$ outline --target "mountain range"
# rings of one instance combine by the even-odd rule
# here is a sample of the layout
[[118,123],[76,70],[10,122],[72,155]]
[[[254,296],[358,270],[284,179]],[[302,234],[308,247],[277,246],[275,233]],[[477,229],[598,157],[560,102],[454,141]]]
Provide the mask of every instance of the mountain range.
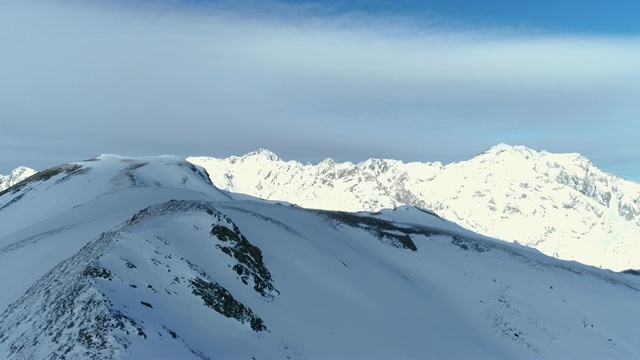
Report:
[[[36,173],[0,193],[0,357],[20,359],[111,358],[126,359],[295,358],[640,358],[640,271],[615,272],[549,257],[531,248],[478,235],[424,209],[408,206],[371,212],[307,209],[283,202],[263,200],[218,189],[209,180],[227,176],[172,156],[137,158],[104,155],[88,160],[59,166]],[[278,160],[263,152],[246,157],[244,162],[261,156],[267,164]]]
[[[340,163],[327,159],[316,165],[281,160],[269,150],[260,150],[243,156],[220,159],[209,157],[192,157],[187,159],[210,170],[213,183],[221,189],[248,194],[265,199],[285,201],[309,208],[348,211],[373,211],[407,205],[430,209],[443,217],[481,234],[533,247],[551,256],[616,270],[640,269],[640,206],[640,185],[603,172],[580,154],[555,154],[501,143],[468,161],[446,164],[438,163],[406,163],[395,160],[370,159],[358,164]],[[0,175],[0,191],[35,173],[32,169],[20,167],[7,176]]]
[[220,158],[192,157],[187,161],[203,166],[211,175],[212,182],[220,189],[252,195],[260,198],[285,201],[307,208],[348,211],[374,211],[406,205],[429,209],[441,216],[477,233],[533,247],[551,256],[616,270],[640,269],[640,185],[603,172],[580,154],[555,154],[523,147],[500,144],[469,160],[447,164],[436,162],[420,162],[406,163],[396,160],[372,159],[356,164],[350,162],[340,163],[327,159],[315,165],[283,160],[269,150],[261,150],[239,157]]

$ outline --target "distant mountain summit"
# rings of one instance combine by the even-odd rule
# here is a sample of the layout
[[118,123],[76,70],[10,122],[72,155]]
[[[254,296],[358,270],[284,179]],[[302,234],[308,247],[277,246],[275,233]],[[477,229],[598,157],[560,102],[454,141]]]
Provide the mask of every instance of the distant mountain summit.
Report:
[[549,255],[618,270],[640,267],[640,185],[602,172],[581,154],[557,154],[504,144],[500,144],[469,160],[447,164],[436,162],[423,163],[381,159],[370,159],[360,163],[338,163],[328,158],[316,165],[281,160],[273,153],[262,150],[239,157],[220,159],[208,157],[191,157],[188,161],[201,165],[209,171],[212,182],[221,189],[248,194],[265,199],[280,200],[311,208],[350,211],[373,211],[407,205],[430,209],[442,216],[478,233],[534,247]]
[[21,166],[12,171],[9,175],[0,175],[0,192],[14,185],[32,175],[36,173],[36,171],[27,167]]
[[[135,158],[104,154],[91,160],[60,165],[37,173],[0,193],[0,359],[101,359],[334,358],[639,358],[640,279],[635,272],[618,273],[549,257],[535,250],[478,235],[425,210],[407,206],[375,212],[353,213],[305,209],[285,203],[263,200],[218,189],[208,180],[219,175],[174,156]],[[345,176],[350,168],[326,160],[321,171],[349,177],[364,177],[364,169]],[[278,159],[263,151],[235,161],[282,164]],[[390,175],[395,166],[372,161],[364,167]],[[281,175],[273,171],[269,178]]]

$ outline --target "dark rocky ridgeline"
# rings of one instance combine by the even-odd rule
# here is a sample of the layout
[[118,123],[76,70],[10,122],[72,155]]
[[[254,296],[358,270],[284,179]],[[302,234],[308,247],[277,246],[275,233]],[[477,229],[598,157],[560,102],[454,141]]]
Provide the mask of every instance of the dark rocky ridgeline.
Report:
[[15,194],[27,187],[27,186],[37,182],[43,182],[48,180],[59,174],[66,174],[55,182],[57,183],[61,183],[68,180],[73,176],[87,173],[92,169],[89,167],[84,167],[78,164],[64,164],[62,165],[56,166],[43,171],[39,172],[0,192],[0,196],[7,194]]
[[267,329],[262,319],[258,317],[247,307],[235,299],[229,291],[214,281],[208,281],[199,277],[191,280],[191,286],[193,289],[193,294],[202,298],[205,305],[213,309],[217,312],[227,317],[235,319],[242,323],[249,323],[252,329],[257,332],[266,331]]
[[226,244],[225,245],[219,244],[215,246],[225,253],[238,261],[232,268],[238,275],[243,283],[247,284],[252,281],[254,290],[262,296],[266,298],[272,298],[274,293],[278,295],[278,292],[273,284],[272,276],[264,263],[261,250],[257,247],[251,244],[234,223],[229,218],[224,217],[226,221],[233,229],[227,227],[219,224],[212,227],[210,234]]
[[356,214],[344,212],[332,211],[310,210],[316,212],[328,220],[353,227],[362,229],[370,233],[387,244],[394,247],[416,251],[417,247],[408,234],[423,233],[428,236],[435,235],[436,232],[422,228],[420,233],[417,229],[396,226],[392,222],[368,216],[361,216]]

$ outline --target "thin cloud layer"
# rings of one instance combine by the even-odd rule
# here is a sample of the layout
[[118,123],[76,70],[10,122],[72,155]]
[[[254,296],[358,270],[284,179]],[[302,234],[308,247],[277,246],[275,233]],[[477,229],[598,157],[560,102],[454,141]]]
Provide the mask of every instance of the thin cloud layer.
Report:
[[136,155],[161,154],[228,156],[266,147],[285,158],[316,162],[326,157],[356,161],[371,157],[398,158],[409,161],[453,161],[468,158],[499,142],[528,145],[539,150],[581,152],[601,167],[640,180],[640,155],[634,150],[640,114],[640,38],[589,37],[468,28],[461,31],[400,18],[376,18],[355,14],[314,16],[314,6],[301,7],[278,5],[249,12],[232,6],[190,8],[84,4],[27,2],[6,4],[0,16],[0,40],[4,48],[0,63],[0,147],[4,155],[0,161],[0,174],[22,164],[40,168],[108,152]]

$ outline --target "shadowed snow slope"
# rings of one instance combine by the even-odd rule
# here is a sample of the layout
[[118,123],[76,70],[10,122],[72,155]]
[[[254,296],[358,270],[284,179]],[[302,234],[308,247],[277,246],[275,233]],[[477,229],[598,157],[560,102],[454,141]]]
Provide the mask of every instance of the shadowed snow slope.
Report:
[[351,213],[307,209],[228,194],[214,187],[203,170],[175,157],[131,158],[104,155],[94,159],[48,169],[0,193],[0,358],[197,358],[593,358],[640,358],[640,276],[608,271],[548,257],[532,249],[480,236],[426,211],[407,206],[374,213]]
[[213,183],[221,189],[253,195],[264,199],[281,200],[309,208],[349,211],[373,211],[405,205],[431,209],[440,215],[478,233],[534,247],[548,255],[617,270],[640,268],[640,185],[602,172],[580,154],[555,154],[535,151],[525,147],[500,144],[470,160],[444,165],[440,163],[404,163],[400,161],[371,159],[358,164],[337,163],[329,158],[316,165],[281,160],[271,152],[262,150],[239,157],[220,159],[204,157],[187,158],[190,162],[203,166],[210,172]]

